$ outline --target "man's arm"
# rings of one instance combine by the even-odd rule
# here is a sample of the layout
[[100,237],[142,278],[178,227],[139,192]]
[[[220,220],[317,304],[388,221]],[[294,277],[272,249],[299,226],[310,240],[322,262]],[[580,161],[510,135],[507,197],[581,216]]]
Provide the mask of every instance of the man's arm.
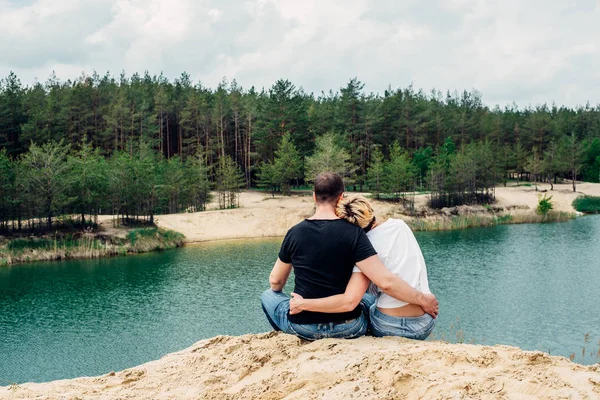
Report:
[[270,286],[273,291],[281,291],[284,287],[288,279],[292,269],[292,264],[285,263],[278,258],[270,274],[269,279]]
[[376,254],[362,261],[356,263],[359,269],[376,285],[385,293],[399,300],[412,304],[416,304],[421,306],[425,312],[436,318],[438,311],[438,302],[434,295],[430,294],[423,294],[412,287],[402,279],[390,272],[383,264]]
[[296,314],[302,311],[309,311],[331,313],[349,312],[355,309],[364,295],[368,287],[370,281],[363,273],[355,272],[352,275],[344,294],[337,295],[316,299],[305,299],[296,293],[292,293],[292,298],[290,302],[290,314]]

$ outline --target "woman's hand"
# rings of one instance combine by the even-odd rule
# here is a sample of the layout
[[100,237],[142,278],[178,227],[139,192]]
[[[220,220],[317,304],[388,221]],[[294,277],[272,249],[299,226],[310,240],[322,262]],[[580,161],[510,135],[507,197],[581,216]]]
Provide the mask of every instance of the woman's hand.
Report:
[[304,298],[300,295],[296,293],[291,293],[292,299],[291,297],[290,304],[290,315],[297,314],[303,311],[302,305],[303,305]]
[[433,318],[437,318],[439,311],[439,304],[436,298],[433,294],[423,294],[421,295],[422,301],[421,306],[426,313],[431,315]]

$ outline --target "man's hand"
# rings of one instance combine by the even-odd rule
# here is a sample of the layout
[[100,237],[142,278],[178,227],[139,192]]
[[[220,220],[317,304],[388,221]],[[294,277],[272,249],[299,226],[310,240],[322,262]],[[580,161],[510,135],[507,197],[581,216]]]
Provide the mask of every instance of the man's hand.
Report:
[[292,299],[291,297],[290,304],[290,315],[297,314],[303,311],[302,306],[302,305],[304,298],[300,295],[296,293],[291,293]]
[[436,298],[433,294],[421,294],[421,300],[420,305],[426,313],[430,314],[433,318],[437,317],[439,310],[439,304]]

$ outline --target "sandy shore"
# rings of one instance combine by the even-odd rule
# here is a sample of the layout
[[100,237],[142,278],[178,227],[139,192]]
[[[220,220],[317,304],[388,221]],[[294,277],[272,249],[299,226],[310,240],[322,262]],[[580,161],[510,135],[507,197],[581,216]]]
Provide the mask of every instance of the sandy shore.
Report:
[[277,399],[541,399],[595,399],[600,398],[600,365],[583,366],[572,363],[568,359],[539,352],[525,352],[513,347],[420,342],[397,338],[380,338],[365,337],[354,340],[340,340],[328,339],[310,343],[286,334],[267,333],[237,337],[217,337],[199,342],[185,350],[128,370],[96,377],[89,377],[36,384],[31,383],[0,388],[0,399]]
[[[283,236],[290,227],[311,215],[314,209],[314,204],[310,196],[295,195],[288,197],[277,196],[273,199],[269,194],[258,192],[243,192],[240,196],[240,208],[232,210],[216,210],[216,204],[209,204],[207,212],[164,215],[156,216],[158,226],[185,234],[187,242],[197,242],[217,240]],[[497,187],[496,192],[497,201],[494,206],[511,209],[513,213],[522,212],[534,212],[540,192],[536,192],[533,187]],[[577,197],[583,194],[600,196],[600,184],[585,183],[577,186],[577,193],[572,192],[571,184],[554,185],[554,190],[550,192],[550,186],[546,184],[539,185],[539,188],[548,190],[547,194],[553,196],[554,209],[558,211],[575,212],[570,203]],[[407,218],[403,213],[402,206],[390,202],[372,201],[377,215],[384,218]],[[415,209],[422,209],[426,208],[427,195],[415,196]]]

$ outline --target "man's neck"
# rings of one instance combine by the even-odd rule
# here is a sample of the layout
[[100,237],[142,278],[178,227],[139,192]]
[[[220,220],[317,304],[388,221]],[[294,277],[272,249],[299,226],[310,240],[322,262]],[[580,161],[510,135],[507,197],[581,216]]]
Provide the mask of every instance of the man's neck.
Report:
[[324,203],[321,204],[317,203],[315,212],[313,216],[308,219],[328,220],[339,219],[339,217],[335,213],[335,209],[332,205]]

